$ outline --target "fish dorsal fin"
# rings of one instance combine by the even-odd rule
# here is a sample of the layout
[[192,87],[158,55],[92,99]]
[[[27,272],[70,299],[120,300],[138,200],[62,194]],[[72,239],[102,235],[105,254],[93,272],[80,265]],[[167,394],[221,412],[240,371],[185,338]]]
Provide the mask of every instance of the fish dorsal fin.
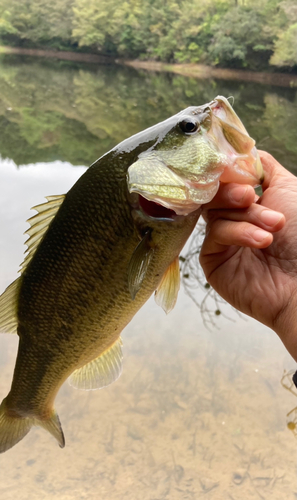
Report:
[[166,314],[167,314],[174,308],[177,298],[180,287],[180,274],[179,259],[177,256],[167,269],[163,276],[161,281],[155,293],[155,300],[158,305],[162,307]]
[[[56,196],[47,196],[47,202],[33,207],[38,213],[29,219],[30,228],[24,233],[30,235],[26,242],[27,247],[28,247],[25,253],[26,255],[22,264],[21,265],[21,272],[23,272],[32,258],[35,251],[47,230],[51,221],[55,216],[65,198],[65,195],[60,195]],[[19,289],[21,282],[20,277],[12,283],[8,287],[0,297],[0,332],[7,333],[16,333],[18,320],[17,319],[17,302]]]
[[60,195],[56,196],[50,196],[46,197],[47,202],[33,207],[31,208],[38,212],[37,214],[27,220],[30,224],[30,228],[24,233],[30,236],[25,243],[27,246],[26,255],[23,262],[21,266],[21,273],[26,268],[28,264],[31,260],[38,246],[46,232],[52,220],[55,216],[64,200],[65,195]]
[[140,288],[145,277],[152,257],[154,252],[154,249],[151,244],[151,231],[149,230],[142,239],[135,249],[130,260],[128,268],[128,287],[133,301],[136,295]]
[[68,380],[70,385],[78,389],[89,390],[95,390],[109,385],[116,380],[120,376],[122,369],[122,348],[121,350],[122,342],[120,337],[112,346],[101,354],[96,358],[82,367],[74,371]]
[[16,333],[18,320],[17,319],[17,301],[20,283],[20,277],[13,282],[9,285],[0,297],[0,333]]

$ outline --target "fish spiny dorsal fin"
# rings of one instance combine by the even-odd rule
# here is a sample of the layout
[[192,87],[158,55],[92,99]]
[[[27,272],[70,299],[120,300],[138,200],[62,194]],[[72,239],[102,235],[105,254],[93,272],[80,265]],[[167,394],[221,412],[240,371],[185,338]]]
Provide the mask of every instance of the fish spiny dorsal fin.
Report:
[[[35,251],[46,232],[52,220],[55,216],[65,198],[65,195],[60,195],[58,196],[51,196],[47,197],[47,202],[32,208],[39,212],[28,220],[31,227],[24,233],[29,235],[26,244],[28,247],[25,253],[26,255],[22,264],[21,265],[21,271],[22,273],[31,260]],[[17,310],[18,294],[21,282],[20,277],[8,287],[0,297],[0,333],[16,333],[18,320],[17,319]]]
[[170,265],[167,269],[163,276],[161,281],[155,293],[155,300],[158,305],[162,307],[166,314],[167,314],[174,308],[177,298],[180,287],[180,274],[179,259],[177,256],[174,261]]
[[17,303],[18,295],[20,284],[20,277],[13,282],[9,285],[0,297],[0,333],[16,333],[18,320],[17,317]]
[[45,203],[32,207],[32,209],[36,210],[38,213],[26,221],[30,223],[30,228],[24,233],[29,235],[29,237],[25,243],[27,246],[26,255],[23,262],[21,266],[21,273],[26,268],[28,264],[31,260],[38,246],[46,232],[51,222],[57,213],[60,207],[64,200],[65,195],[60,195],[56,196],[49,196],[45,198],[49,201]]
[[116,380],[120,376],[122,369],[122,348],[121,350],[122,342],[120,337],[111,347],[98,356],[98,357],[82,367],[74,371],[68,380],[70,385],[78,389],[89,390],[95,390],[109,385]]

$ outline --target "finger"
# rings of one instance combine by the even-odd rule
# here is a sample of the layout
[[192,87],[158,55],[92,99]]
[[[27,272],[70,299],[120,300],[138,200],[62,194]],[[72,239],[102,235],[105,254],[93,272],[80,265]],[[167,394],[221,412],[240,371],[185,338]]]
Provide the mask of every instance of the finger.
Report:
[[254,190],[251,186],[247,185],[242,185],[231,183],[227,184],[221,183],[220,187],[218,192],[211,202],[203,206],[203,209],[230,208],[244,208],[249,206],[253,202],[255,198],[255,194]]
[[209,210],[207,214],[207,221],[210,223],[218,219],[222,219],[236,221],[245,221],[270,232],[274,232],[278,231],[284,227],[285,223],[285,219],[284,215],[280,212],[272,210],[260,205],[253,203],[248,209],[242,210]]
[[222,220],[218,219],[212,224],[208,228],[204,242],[201,251],[201,258],[211,254],[218,254],[227,250],[228,247],[237,246],[255,248],[266,248],[272,243],[273,239],[272,234],[248,222],[239,222],[227,220]]

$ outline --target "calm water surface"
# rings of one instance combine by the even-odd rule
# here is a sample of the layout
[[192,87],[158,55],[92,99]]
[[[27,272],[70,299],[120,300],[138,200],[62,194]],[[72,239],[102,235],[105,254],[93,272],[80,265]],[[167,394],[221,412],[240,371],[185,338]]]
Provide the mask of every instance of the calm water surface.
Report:
[[[297,421],[296,396],[283,388],[280,382],[284,373],[296,365],[274,333],[253,320],[238,316],[228,307],[223,308],[224,314],[216,318],[216,328],[206,329],[198,308],[181,289],[177,306],[167,317],[151,299],[123,332],[124,350],[124,369],[121,378],[113,385],[100,391],[78,391],[64,384],[55,403],[66,435],[66,448],[61,450],[45,430],[35,428],[14,448],[0,457],[0,500],[59,500],[96,499],[159,500],[168,499],[263,500],[296,499],[296,437],[286,424]],[[122,139],[175,113],[186,106],[207,102],[219,94],[235,96],[235,108],[252,136],[295,173],[297,162],[297,112],[296,90],[241,83],[189,79],[178,76],[140,73],[130,69],[78,66],[5,58],[0,65],[0,251],[0,293],[15,278],[24,250],[24,232],[28,226],[25,221],[31,215],[29,207],[43,202],[45,195],[65,193],[90,163]],[[0,400],[9,392],[17,347],[17,336],[2,335],[0,339]],[[204,296],[204,291],[197,291],[195,297],[200,302]]]

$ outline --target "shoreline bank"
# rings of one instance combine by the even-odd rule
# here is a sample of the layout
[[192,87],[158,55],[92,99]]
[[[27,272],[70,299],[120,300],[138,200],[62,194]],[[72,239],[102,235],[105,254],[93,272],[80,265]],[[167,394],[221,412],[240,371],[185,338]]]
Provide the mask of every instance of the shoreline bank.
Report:
[[83,53],[67,51],[62,51],[0,46],[0,54],[22,55],[35,57],[48,58],[78,62],[96,64],[114,64],[132,67],[136,69],[143,69],[148,71],[161,72],[169,72],[199,79],[203,79],[214,78],[226,80],[246,81],[269,85],[293,88],[297,88],[297,75],[293,74],[283,73],[256,72],[237,69],[217,68],[200,64],[172,64],[153,61],[128,60],[122,59],[114,59],[106,56],[87,53]]

